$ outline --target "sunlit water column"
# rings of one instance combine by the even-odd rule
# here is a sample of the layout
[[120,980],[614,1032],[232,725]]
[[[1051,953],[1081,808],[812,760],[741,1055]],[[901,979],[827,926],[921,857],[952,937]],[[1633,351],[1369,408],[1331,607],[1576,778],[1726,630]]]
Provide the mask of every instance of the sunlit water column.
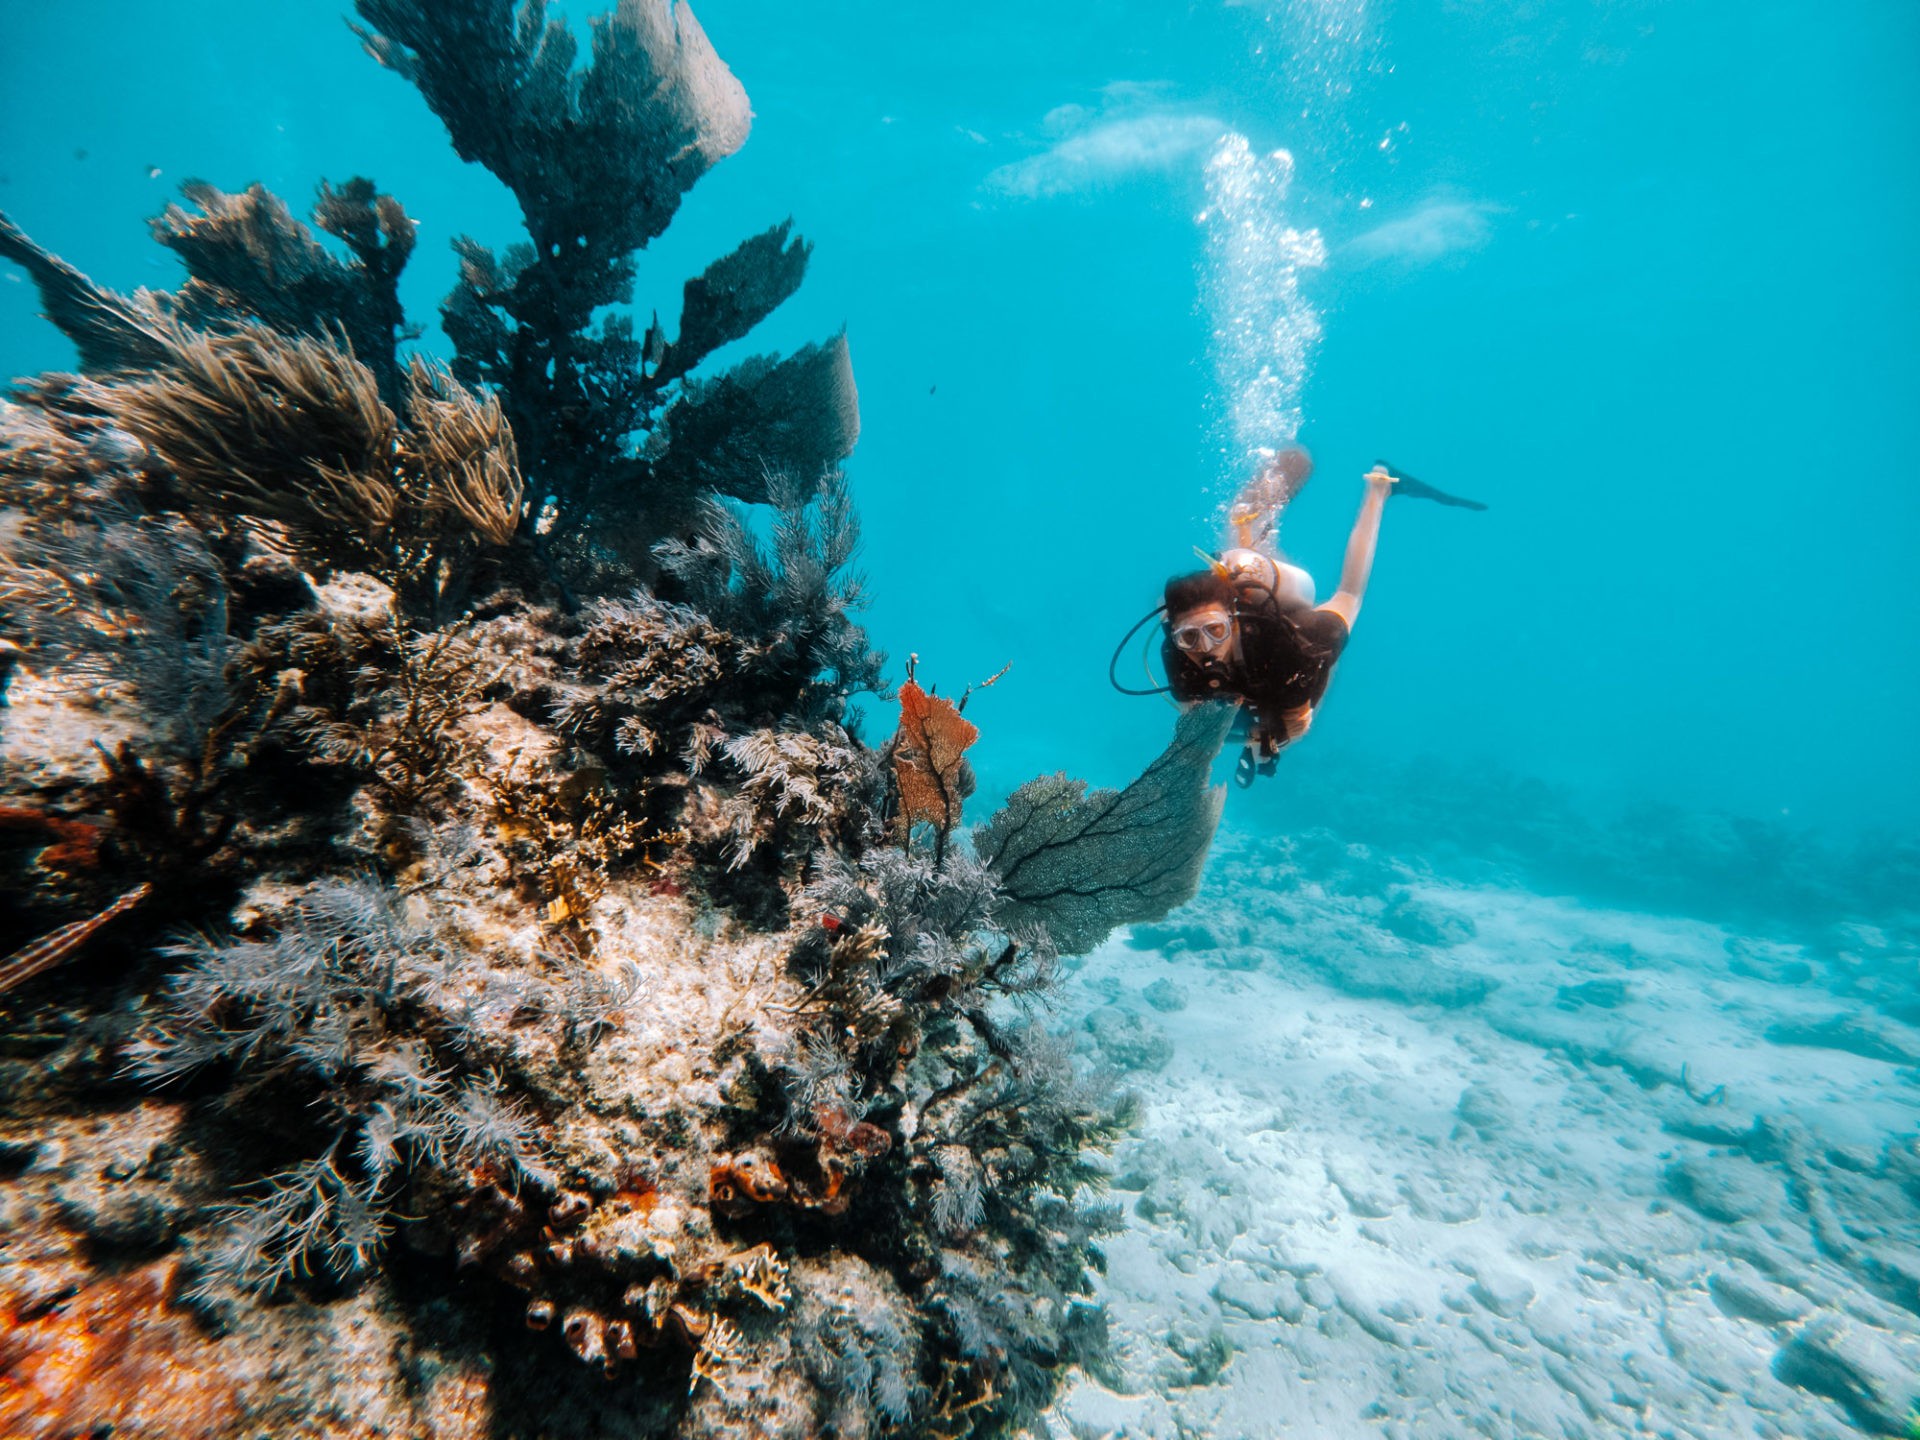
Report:
[[1212,356],[1219,400],[1218,429],[1226,496],[1239,486],[1258,459],[1293,441],[1300,428],[1302,390],[1322,331],[1320,316],[1302,289],[1302,275],[1325,264],[1326,248],[1318,229],[1296,227],[1286,213],[1294,160],[1285,149],[1257,156],[1246,136],[1232,132],[1220,140],[1206,166],[1208,204],[1199,217],[1207,236],[1202,299],[1212,317]]

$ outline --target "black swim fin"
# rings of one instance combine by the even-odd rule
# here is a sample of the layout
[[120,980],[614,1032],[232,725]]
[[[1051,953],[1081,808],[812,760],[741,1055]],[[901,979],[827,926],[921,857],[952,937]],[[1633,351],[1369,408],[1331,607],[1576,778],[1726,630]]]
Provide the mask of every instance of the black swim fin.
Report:
[[1376,465],[1392,474],[1396,478],[1395,493],[1413,498],[1424,498],[1443,505],[1485,512],[1489,507],[1484,503],[1449,494],[1423,482],[1383,460],[1377,460]]

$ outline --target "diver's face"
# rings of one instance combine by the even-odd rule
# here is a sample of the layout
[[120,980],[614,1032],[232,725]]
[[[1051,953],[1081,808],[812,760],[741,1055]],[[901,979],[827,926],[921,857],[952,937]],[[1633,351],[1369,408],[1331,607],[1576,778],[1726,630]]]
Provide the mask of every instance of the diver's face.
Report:
[[1232,645],[1233,629],[1231,617],[1223,604],[1213,603],[1196,608],[1178,617],[1171,632],[1175,646],[1184,653],[1199,659],[1219,660],[1227,658]]

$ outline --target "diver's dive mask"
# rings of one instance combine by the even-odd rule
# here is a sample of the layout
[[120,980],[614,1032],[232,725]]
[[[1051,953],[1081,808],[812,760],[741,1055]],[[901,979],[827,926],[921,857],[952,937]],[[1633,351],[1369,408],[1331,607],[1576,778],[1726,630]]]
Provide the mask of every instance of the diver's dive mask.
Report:
[[1225,643],[1232,632],[1232,621],[1223,617],[1200,622],[1191,622],[1177,626],[1170,633],[1175,646],[1184,653],[1190,654],[1217,648]]

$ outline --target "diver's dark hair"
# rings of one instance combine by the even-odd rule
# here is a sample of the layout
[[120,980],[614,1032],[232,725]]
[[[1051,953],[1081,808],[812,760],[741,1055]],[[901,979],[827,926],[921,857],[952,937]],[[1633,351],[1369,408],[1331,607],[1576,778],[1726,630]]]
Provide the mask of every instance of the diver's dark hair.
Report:
[[1211,569],[1170,578],[1164,589],[1165,610],[1170,620],[1205,605],[1218,604],[1231,608],[1236,600],[1234,586]]

